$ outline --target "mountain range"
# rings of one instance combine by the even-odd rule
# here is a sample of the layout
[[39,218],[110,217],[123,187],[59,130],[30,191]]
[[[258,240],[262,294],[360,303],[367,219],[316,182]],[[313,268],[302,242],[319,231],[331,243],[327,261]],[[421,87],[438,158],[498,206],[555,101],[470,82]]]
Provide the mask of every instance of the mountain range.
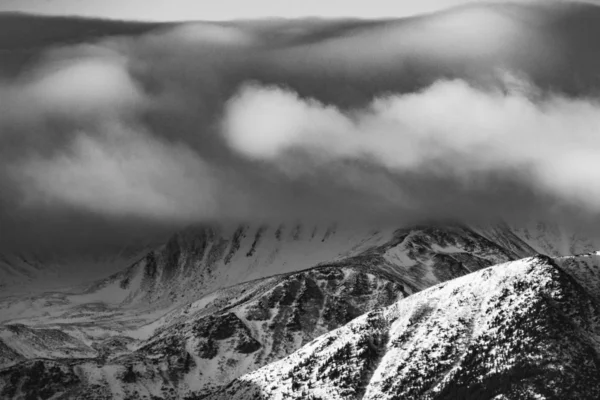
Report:
[[[597,346],[598,258],[593,252],[598,243],[569,233],[554,225],[538,224],[519,229],[503,224],[487,227],[455,225],[423,226],[365,231],[334,226],[281,225],[275,226],[194,226],[179,232],[122,271],[87,286],[29,296],[5,296],[0,303],[0,393],[7,398],[100,398],[310,398],[436,398],[559,398],[568,388],[579,387],[580,398],[594,398],[597,386],[577,384],[595,375]],[[586,364],[585,375],[577,369]]]
[[600,238],[592,235],[598,212],[595,170],[600,59],[600,7],[586,1],[478,3],[408,18],[373,20],[265,20],[220,22],[151,23],[0,13],[0,193],[0,399],[70,399],[225,400],[270,399],[443,400],[600,399]]

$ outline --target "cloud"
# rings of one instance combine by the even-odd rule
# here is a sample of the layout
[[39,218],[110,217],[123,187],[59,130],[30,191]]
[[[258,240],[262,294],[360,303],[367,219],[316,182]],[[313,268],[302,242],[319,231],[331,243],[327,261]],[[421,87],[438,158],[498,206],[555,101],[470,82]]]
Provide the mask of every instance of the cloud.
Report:
[[[24,70],[13,80],[0,82],[0,101],[4,108],[0,120],[0,197],[6,205],[6,214],[12,209],[24,217],[17,219],[22,226],[29,216],[41,221],[40,214],[64,214],[67,209],[73,210],[73,224],[78,224],[81,212],[115,220],[133,219],[180,225],[210,217],[216,212],[215,192],[217,186],[211,168],[198,153],[177,138],[175,125],[173,135],[155,135],[143,121],[143,113],[150,109],[152,99],[131,71],[134,58],[111,40],[94,44],[59,46],[42,52],[32,68]],[[0,220],[12,220],[10,216],[0,215]]]
[[123,61],[113,58],[84,58],[86,59],[69,60],[46,64],[42,71],[36,71],[32,82],[24,88],[25,94],[33,99],[35,106],[53,113],[68,114],[73,117],[81,116],[90,117],[94,114],[100,114],[104,111],[123,111],[123,107],[129,107],[141,101],[142,99],[138,89],[128,73]]
[[[521,90],[480,89],[460,80],[438,82],[420,92],[398,95],[391,94],[374,99],[366,108],[345,110],[310,99],[301,98],[296,93],[277,87],[252,84],[245,86],[229,101],[223,124],[224,134],[231,148],[248,158],[268,162],[286,173],[298,176],[324,168],[333,162],[359,160],[381,166],[400,178],[411,174],[423,177],[424,186],[432,178],[458,183],[467,191],[461,194],[467,197],[482,186],[488,187],[489,177],[495,175],[533,189],[542,196],[549,196],[567,204],[581,206],[594,213],[600,212],[600,170],[596,167],[600,156],[600,104],[594,100],[569,98],[559,95],[542,95]],[[291,161],[299,152],[305,155],[306,162]],[[346,178],[341,170],[337,181]],[[443,196],[442,192],[433,195]]]
[[65,119],[73,119],[98,120],[110,114],[122,114],[140,106],[144,99],[139,87],[129,73],[126,57],[106,47],[89,45],[79,45],[54,49],[44,53],[39,63],[16,78],[9,81],[0,82],[0,99],[7,111],[0,118],[0,123],[18,123],[20,119],[59,117]]
[[159,220],[180,221],[209,217],[215,211],[213,187],[208,166],[188,147],[163,143],[153,138],[146,132],[116,122],[105,125],[103,131],[91,135],[85,132],[78,133],[68,149],[52,157],[37,156],[28,158],[12,168],[13,177],[26,185],[27,204],[52,203],[63,203],[82,209],[118,217],[135,216]]
[[[113,243],[124,225],[140,226],[229,220],[261,223],[267,220],[357,221],[372,225],[432,219],[527,218],[533,215],[568,215],[578,206],[587,219],[597,221],[599,188],[596,169],[598,110],[594,95],[600,61],[593,42],[598,24],[576,23],[594,10],[494,4],[405,20],[371,21],[264,21],[170,25],[143,29],[135,34],[106,25],[84,44],[42,41],[40,49],[3,53],[11,67],[0,68],[0,92],[0,224],[14,237],[27,238],[34,226],[45,224],[45,232],[52,232],[59,219],[77,236],[83,220],[90,229],[105,232]],[[526,78],[510,80],[497,72],[505,70]],[[50,39],[55,27],[48,25]]]

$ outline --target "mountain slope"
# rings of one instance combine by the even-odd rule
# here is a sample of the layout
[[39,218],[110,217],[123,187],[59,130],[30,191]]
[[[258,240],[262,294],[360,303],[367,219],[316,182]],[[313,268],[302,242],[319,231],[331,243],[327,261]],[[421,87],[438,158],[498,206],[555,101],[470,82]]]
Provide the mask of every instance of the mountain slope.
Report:
[[[68,390],[83,394],[95,387],[104,393],[104,398],[124,398],[137,395],[159,396],[163,398],[177,398],[190,393],[203,393],[227,383],[232,379],[283,357],[322,334],[343,325],[358,316],[372,309],[386,306],[407,295],[402,285],[394,281],[394,277],[379,271],[356,267],[323,266],[300,272],[249,282],[216,292],[200,300],[166,315],[156,322],[157,333],[149,339],[134,345],[134,352],[129,347],[133,344],[124,337],[113,337],[102,342],[98,341],[90,348],[71,336],[72,342],[80,343],[82,348],[70,355],[56,353],[68,346],[75,347],[70,343],[52,345],[47,351],[48,358],[61,361],[58,365],[79,371],[80,381]],[[24,394],[20,377],[27,376],[31,364],[17,362],[40,355],[31,353],[41,348],[38,338],[47,335],[48,330],[27,328],[20,325],[8,325],[7,330],[27,329],[32,339],[27,341],[24,334],[19,337],[21,346],[14,346],[14,341],[0,341],[16,352],[1,354],[4,365],[14,364],[4,371],[15,383],[0,385],[0,393]],[[67,338],[67,334],[57,331]]]
[[[129,357],[118,359],[120,364],[134,363],[139,371],[148,370],[139,366],[148,364],[148,360],[163,360],[171,354],[175,346],[181,354],[190,353],[195,367],[186,378],[188,387],[205,392],[210,388],[228,383],[236,377],[284,357],[315,338],[345,324],[356,317],[370,310],[388,305],[407,295],[402,285],[395,281],[393,277],[377,271],[358,267],[346,267],[324,266],[259,282],[255,286],[248,284],[230,289],[233,295],[230,299],[219,296],[214,298],[213,303],[222,304],[222,308],[217,311],[202,310],[196,313],[188,311],[187,316],[156,334]],[[147,378],[149,374],[139,373],[139,380]]]
[[[98,270],[104,270],[103,264],[121,265],[128,259],[134,258],[138,260],[122,271],[84,288],[56,291],[51,294],[7,297],[0,302],[0,321],[18,322],[24,318],[28,320],[43,315],[56,316],[57,304],[61,304],[61,316],[71,308],[79,309],[82,304],[103,304],[114,320],[116,314],[134,310],[137,315],[146,311],[168,310],[195,301],[215,290],[245,282],[335,262],[347,265],[366,265],[375,266],[397,276],[414,292],[488,266],[541,253],[553,256],[585,253],[600,247],[600,242],[583,237],[579,238],[561,229],[541,224],[525,229],[517,229],[502,225],[482,228],[456,225],[451,226],[420,226],[397,229],[352,229],[334,226],[309,226],[293,224],[274,226],[240,226],[226,229],[206,226],[192,227],[175,235],[163,245],[141,254],[139,249],[123,256],[98,260]],[[32,277],[28,280],[48,285],[41,277],[71,275],[86,261],[67,263],[59,260],[49,269],[47,263],[38,265],[29,261]],[[101,307],[93,306],[96,312],[104,312]]]
[[[539,256],[493,267],[440,285],[412,296],[386,308],[368,313],[343,327],[319,338],[290,356],[238,379],[211,399],[291,398],[356,399],[456,399],[464,398],[529,399],[599,398],[600,394],[600,324],[600,310],[593,296],[550,258]],[[568,268],[580,273],[583,263],[591,263],[598,269],[598,256],[570,258]]]
[[[462,226],[419,226],[399,229],[377,230],[343,229],[339,227],[267,226],[248,227],[244,225],[233,228],[193,227],[177,234],[165,244],[148,253],[126,270],[78,291],[56,292],[30,297],[14,297],[0,301],[0,316],[4,323],[3,332],[14,332],[0,337],[0,364],[6,367],[3,373],[18,383],[3,386],[9,391],[24,394],[19,386],[38,360],[49,370],[57,366],[78,376],[77,384],[68,377],[69,387],[53,386],[59,392],[85,393],[93,387],[106,398],[125,398],[138,395],[179,398],[189,395],[199,396],[215,391],[232,380],[287,356],[317,337],[341,326],[361,315],[438,284],[495,265],[538,253],[518,231],[505,225],[482,228]],[[545,239],[547,230],[537,230],[530,230],[547,243],[555,243],[554,236]],[[592,264],[577,278],[585,280],[594,268]],[[46,347],[42,346],[46,337],[53,338]]]
[[[83,288],[59,291],[33,296],[14,296],[3,299],[0,303],[0,321],[21,322],[40,324],[47,323],[60,317],[65,323],[71,313],[78,323],[88,322],[97,324],[101,321],[111,321],[113,325],[127,325],[130,329],[140,326],[177,307],[191,303],[216,290],[254,280],[306,269],[317,265],[341,260],[387,242],[393,235],[393,228],[386,231],[339,229],[335,226],[304,226],[298,224],[287,226],[241,226],[230,228],[221,228],[205,226],[193,227],[176,234],[164,244],[148,252],[124,270]],[[81,310],[90,304],[93,310]]]

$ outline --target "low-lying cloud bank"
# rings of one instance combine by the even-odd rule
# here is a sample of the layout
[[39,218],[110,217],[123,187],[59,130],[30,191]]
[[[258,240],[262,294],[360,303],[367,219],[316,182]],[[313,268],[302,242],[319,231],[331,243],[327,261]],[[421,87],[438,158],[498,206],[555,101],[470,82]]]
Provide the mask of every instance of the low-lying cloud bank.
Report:
[[[265,161],[294,177],[313,173],[333,162],[359,160],[381,166],[393,174],[418,174],[456,182],[468,189],[487,185],[486,178],[491,175],[503,175],[517,183],[528,186],[542,195],[549,195],[564,203],[584,207],[592,213],[600,213],[600,168],[600,102],[594,99],[573,99],[558,95],[549,95],[539,98],[535,90],[523,82],[516,90],[514,81],[504,89],[489,90],[479,89],[462,80],[440,81],[416,93],[392,94],[375,99],[365,108],[346,111],[311,99],[300,98],[295,92],[271,86],[247,85],[229,102],[223,125],[226,137],[231,147],[248,158]],[[309,161],[298,163],[295,159],[298,152],[309,155]]]
[[[14,75],[0,74],[0,225],[25,244],[32,225],[48,223],[44,232],[51,231],[58,217],[75,235],[81,226],[101,223],[104,237],[113,224],[176,226],[205,221],[330,220],[371,224],[416,222],[427,218],[478,221],[485,219],[561,218],[595,223],[600,211],[600,135],[600,106],[594,94],[597,58],[576,34],[572,37],[545,21],[563,17],[553,9],[496,5],[408,21],[346,22],[306,21],[168,26],[135,36],[108,36],[83,44],[59,44],[41,49]],[[486,20],[487,38],[477,38],[476,46],[466,45],[473,37],[460,21]],[[570,55],[569,40],[577,40],[581,51]],[[457,52],[450,51],[453,38],[463,40]],[[572,65],[574,78],[564,74],[564,65]],[[488,47],[488,43],[509,37],[500,45]],[[577,91],[581,80],[586,90]]]

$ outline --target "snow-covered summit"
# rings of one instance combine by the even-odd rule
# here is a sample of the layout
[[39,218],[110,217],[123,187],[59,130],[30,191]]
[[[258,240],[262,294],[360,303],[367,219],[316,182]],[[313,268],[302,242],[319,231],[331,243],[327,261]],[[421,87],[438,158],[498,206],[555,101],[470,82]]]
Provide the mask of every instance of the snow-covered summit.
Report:
[[521,399],[600,398],[599,362],[600,308],[589,291],[593,287],[581,285],[573,276],[583,277],[580,268],[591,261],[593,274],[598,275],[598,259],[592,260],[587,256],[571,259],[572,263],[561,267],[544,255],[492,267],[439,285],[404,299],[389,307],[371,312],[317,339],[293,354],[236,380],[229,387],[214,395],[211,399],[352,399],[453,399],[470,398]]

